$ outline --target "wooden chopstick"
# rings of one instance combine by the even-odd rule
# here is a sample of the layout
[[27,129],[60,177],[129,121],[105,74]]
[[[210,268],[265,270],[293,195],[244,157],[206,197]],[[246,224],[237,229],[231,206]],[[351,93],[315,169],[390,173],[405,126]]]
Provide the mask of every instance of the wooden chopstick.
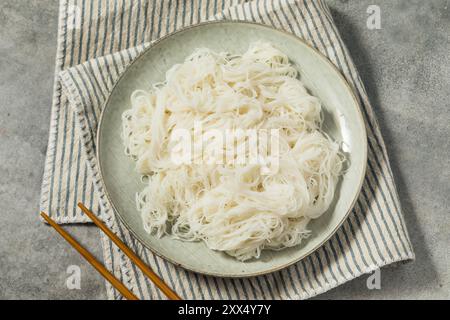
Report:
[[105,278],[128,300],[139,300],[132,292],[111,273],[87,250],[80,244],[45,213],[41,211],[41,216],[74,248]]
[[130,259],[135,264],[141,269],[144,274],[148,276],[151,281],[171,300],[182,300],[163,280],[159,278],[157,274],[153,271],[131,250],[107,227],[88,209],[81,203],[77,204],[83,212],[117,245]]

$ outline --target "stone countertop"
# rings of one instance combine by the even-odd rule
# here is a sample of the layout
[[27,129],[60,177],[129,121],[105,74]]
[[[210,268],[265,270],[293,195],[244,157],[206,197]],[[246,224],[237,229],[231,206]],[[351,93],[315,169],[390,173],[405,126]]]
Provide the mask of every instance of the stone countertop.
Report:
[[[448,0],[328,0],[334,18],[359,70],[380,123],[387,145],[408,228],[417,258],[415,262],[381,270],[381,290],[367,290],[367,276],[350,282],[318,297],[322,299],[450,299],[449,247],[450,243],[450,49],[450,13]],[[0,299],[106,299],[105,282],[94,270],[51,229],[43,225],[38,218],[38,205],[48,137],[56,45],[58,2],[54,0],[29,1],[25,6],[22,1],[2,0],[0,4],[0,210]],[[68,230],[101,259],[99,230],[89,226],[66,226]],[[69,290],[66,285],[67,268],[73,264],[81,267],[81,290]],[[366,23],[368,5],[378,5],[381,10],[381,30],[369,30]]]

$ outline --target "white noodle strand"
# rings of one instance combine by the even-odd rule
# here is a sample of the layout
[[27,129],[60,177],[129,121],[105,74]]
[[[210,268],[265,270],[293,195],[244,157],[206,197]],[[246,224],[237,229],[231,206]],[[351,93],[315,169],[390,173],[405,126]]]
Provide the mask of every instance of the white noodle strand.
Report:
[[[242,261],[259,257],[262,249],[278,250],[297,245],[311,234],[307,227],[310,219],[316,219],[326,212],[332,202],[344,159],[337,144],[321,131],[322,118],[320,101],[308,93],[286,55],[267,43],[255,43],[242,55],[215,53],[208,49],[198,49],[181,64],[173,66],[167,73],[165,82],[156,85],[149,91],[137,90],[131,97],[131,108],[123,114],[123,139],[126,154],[135,160],[138,173],[145,176],[146,188],[136,196],[137,208],[141,212],[145,230],[160,237],[167,235],[186,241],[204,241],[209,248],[224,252]],[[171,161],[171,134],[178,129],[185,129],[195,134],[195,123],[202,123],[203,130],[252,129],[267,130],[280,129],[279,143],[280,147],[278,171],[265,175],[261,173],[261,165],[244,163],[207,164],[203,163],[177,164]],[[203,157],[213,159],[218,142],[214,140],[203,141]],[[248,143],[248,138],[237,140],[237,145]],[[224,154],[230,154],[228,147],[223,147]],[[270,149],[266,149],[266,157],[271,158]]]

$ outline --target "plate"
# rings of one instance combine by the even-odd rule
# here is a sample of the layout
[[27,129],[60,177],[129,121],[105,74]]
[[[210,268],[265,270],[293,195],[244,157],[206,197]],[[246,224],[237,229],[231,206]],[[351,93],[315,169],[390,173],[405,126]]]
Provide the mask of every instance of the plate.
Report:
[[[115,86],[104,107],[98,129],[97,158],[106,193],[118,217],[129,231],[146,247],[161,257],[186,269],[203,274],[225,277],[247,277],[265,274],[282,269],[306,257],[326,242],[338,229],[345,220],[355,203],[361,188],[365,173],[367,158],[367,138],[360,107],[350,87],[336,68],[322,55],[294,35],[259,24],[244,22],[231,21],[227,22],[208,22],[184,29],[163,38],[154,43],[136,60],[129,66]],[[201,242],[194,243],[175,240],[167,236],[160,238],[150,235],[144,229],[135,202],[135,194],[145,188],[135,170],[135,163],[124,154],[124,149],[121,139],[121,114],[130,107],[130,95],[136,89],[149,89],[154,83],[163,81],[167,70],[176,63],[180,63],[198,47],[207,47],[215,51],[224,51],[232,53],[244,53],[251,43],[260,40],[269,42],[288,56],[300,73],[300,78],[310,92],[321,100],[324,112],[324,131],[336,140],[341,141],[348,160],[348,166],[338,185],[333,204],[323,216],[308,225],[312,233],[310,238],[297,246],[279,251],[264,250],[260,258],[245,262],[241,262],[223,253],[210,250]]]

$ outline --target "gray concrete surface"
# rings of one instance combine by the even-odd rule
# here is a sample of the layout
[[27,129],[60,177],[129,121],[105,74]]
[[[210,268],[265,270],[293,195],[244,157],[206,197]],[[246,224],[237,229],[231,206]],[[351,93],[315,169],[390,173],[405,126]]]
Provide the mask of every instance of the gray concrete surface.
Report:
[[[414,263],[381,270],[382,290],[367,290],[365,277],[355,280],[319,297],[321,299],[450,299],[449,247],[450,243],[450,115],[450,23],[449,0],[329,0],[333,15],[357,65],[377,114],[387,144],[407,223],[417,257]],[[42,224],[37,217],[40,191],[48,134],[56,42],[58,4],[56,0],[0,0],[0,254],[0,299],[105,299],[105,284],[99,275],[91,268],[50,229]],[[99,256],[100,248],[98,230],[85,226],[66,227]],[[381,7],[382,29],[370,31],[366,26],[367,8],[371,3]],[[82,272],[81,290],[70,290],[66,288],[67,268],[71,265],[80,265]]]

